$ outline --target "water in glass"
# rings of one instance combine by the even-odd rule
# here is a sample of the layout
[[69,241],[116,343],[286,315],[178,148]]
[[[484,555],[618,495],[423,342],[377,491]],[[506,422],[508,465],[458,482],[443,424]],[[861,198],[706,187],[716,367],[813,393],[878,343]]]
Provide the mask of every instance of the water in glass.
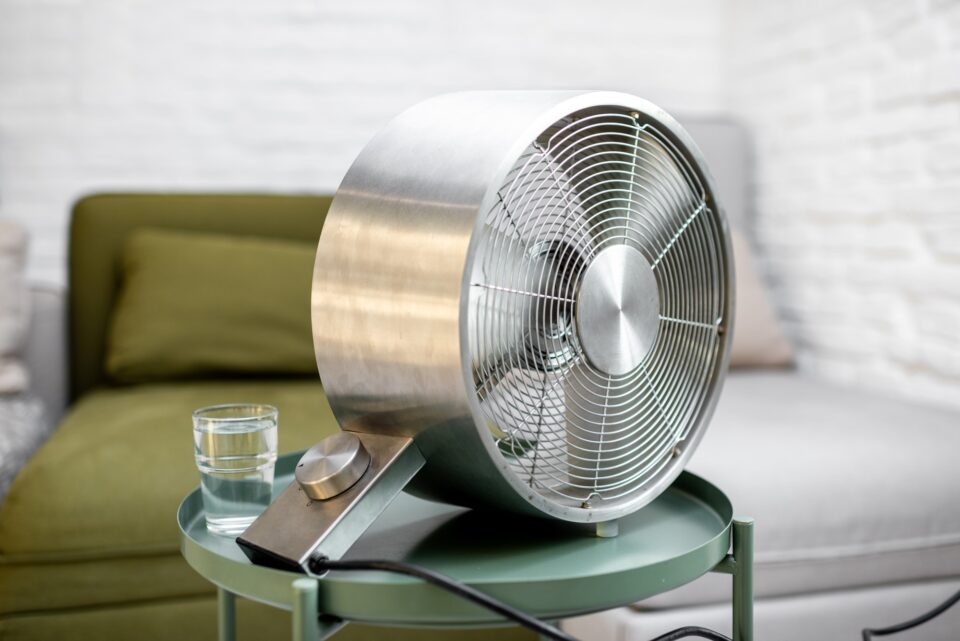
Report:
[[207,527],[212,532],[225,535],[237,535],[247,528],[270,502],[277,451],[277,410],[265,405],[231,405],[206,408],[194,412],[194,440],[196,461],[201,474],[201,487]]

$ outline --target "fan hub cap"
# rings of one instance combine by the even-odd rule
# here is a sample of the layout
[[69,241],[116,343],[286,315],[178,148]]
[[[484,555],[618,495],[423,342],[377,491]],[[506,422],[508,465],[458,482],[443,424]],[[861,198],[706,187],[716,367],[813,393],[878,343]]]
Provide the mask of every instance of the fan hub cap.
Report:
[[611,376],[624,375],[634,370],[644,359],[654,344],[659,326],[660,305],[657,283],[652,267],[640,252],[628,245],[616,245],[602,250],[586,268],[579,290],[576,315],[580,342],[591,365]]

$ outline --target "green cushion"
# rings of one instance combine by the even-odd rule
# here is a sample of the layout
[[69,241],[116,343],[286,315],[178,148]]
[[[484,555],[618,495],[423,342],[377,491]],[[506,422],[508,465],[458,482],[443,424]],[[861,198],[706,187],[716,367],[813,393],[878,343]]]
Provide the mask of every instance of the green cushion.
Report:
[[115,381],[129,383],[235,374],[314,374],[315,368],[310,316],[310,294],[315,248],[313,244],[276,240],[143,228],[132,233],[126,240],[122,257],[122,284],[113,314],[106,361],[107,371]]
[[125,239],[136,229],[148,227],[284,239],[316,244],[331,200],[330,196],[241,194],[101,194],[85,197],[75,204],[71,221],[69,248],[69,336],[71,397],[76,400],[83,393],[107,382],[104,363],[109,319],[120,282],[120,256]]
[[[279,449],[285,451],[304,449],[338,428],[318,379],[296,381],[246,381],[155,384],[103,390],[84,395],[50,439],[14,480],[0,513],[0,613],[103,604],[206,593],[212,588],[196,576],[180,557],[176,510],[183,497],[200,482],[193,458],[191,412],[196,407],[223,402],[254,402],[274,404],[279,410]],[[150,581],[144,581],[141,570],[149,571]]]
[[[0,617],[0,637],[5,641],[98,641],[120,639],[134,641],[210,641],[216,638],[216,598],[206,597],[143,603],[115,607],[65,611],[13,617]],[[524,629],[513,627],[492,629],[453,630],[435,629],[425,630],[416,628],[394,629],[364,625],[349,625],[334,636],[335,641],[474,641],[535,641],[536,635]],[[291,616],[289,612],[241,599],[237,602],[237,641],[282,641],[291,637]],[[149,575],[143,574],[140,580],[149,580]]]
[[[208,595],[185,599],[167,600],[150,603],[134,603],[113,607],[34,613],[12,617],[0,617],[0,639],[7,641],[94,641],[117,640],[142,641],[211,641],[217,639],[216,599]],[[290,638],[290,613],[240,599],[237,605],[238,641],[284,640]],[[141,581],[148,581],[153,577],[145,572],[141,576]],[[347,641],[338,635],[336,641]]]

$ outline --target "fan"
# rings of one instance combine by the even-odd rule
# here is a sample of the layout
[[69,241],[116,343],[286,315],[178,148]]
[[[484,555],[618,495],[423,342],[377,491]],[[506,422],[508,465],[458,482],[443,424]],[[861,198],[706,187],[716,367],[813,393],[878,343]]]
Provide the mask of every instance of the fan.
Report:
[[615,536],[617,520],[649,503],[677,477],[702,436],[720,391],[728,357],[733,313],[732,258],[727,227],[697,147],[674,119],[652,104],[629,95],[603,92],[466,92],[431,98],[399,115],[365,147],[345,177],[330,208],[318,246],[312,296],[312,319],[318,368],[330,404],[343,430],[308,451],[296,468],[296,479],[238,540],[254,562],[310,570],[311,558],[338,558],[402,489],[440,501],[594,524],[598,535]]

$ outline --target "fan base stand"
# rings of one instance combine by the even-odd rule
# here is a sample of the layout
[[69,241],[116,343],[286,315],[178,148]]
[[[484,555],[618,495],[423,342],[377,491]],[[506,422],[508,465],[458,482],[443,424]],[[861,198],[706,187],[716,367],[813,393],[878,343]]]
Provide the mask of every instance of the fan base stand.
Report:
[[600,522],[596,523],[596,536],[599,538],[616,538],[619,534],[619,520],[614,519],[609,521]]
[[[236,540],[252,563],[313,574],[310,563],[314,557],[339,559],[411,480],[424,464],[424,459],[411,438],[358,432],[353,434],[369,457],[368,467],[353,485],[330,498],[319,500],[307,493],[299,482],[291,483]],[[320,448],[329,454],[325,469],[318,465],[319,458],[303,455],[304,468],[297,468],[298,480],[309,481],[308,486],[316,486],[318,478],[336,478],[336,472],[349,468],[350,457],[339,460],[336,443],[327,448]],[[307,453],[319,451],[316,446]]]

